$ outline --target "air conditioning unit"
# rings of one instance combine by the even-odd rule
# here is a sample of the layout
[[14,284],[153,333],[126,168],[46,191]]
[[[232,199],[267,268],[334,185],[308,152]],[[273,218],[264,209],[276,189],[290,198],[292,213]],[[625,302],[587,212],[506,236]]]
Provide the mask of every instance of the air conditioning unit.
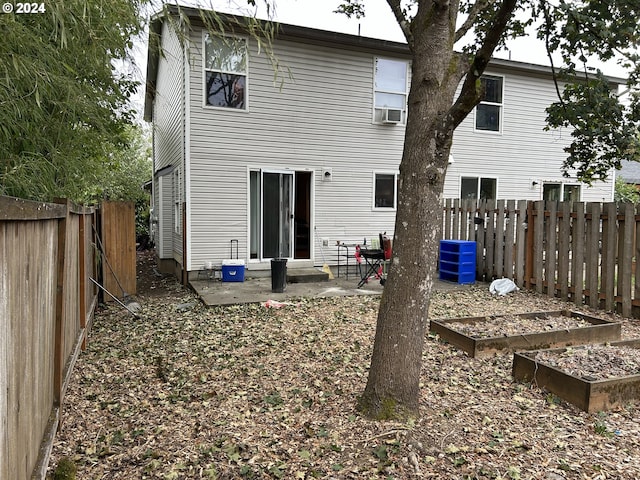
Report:
[[402,110],[398,109],[383,109],[383,123],[392,124],[396,124],[402,122]]

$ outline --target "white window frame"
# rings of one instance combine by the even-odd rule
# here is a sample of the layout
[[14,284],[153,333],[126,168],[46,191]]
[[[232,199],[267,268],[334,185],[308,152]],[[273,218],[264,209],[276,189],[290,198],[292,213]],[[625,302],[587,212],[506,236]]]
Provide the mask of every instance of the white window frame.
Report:
[[[397,210],[398,190],[398,179],[399,171],[373,171],[372,176],[372,211],[384,211],[388,212]],[[394,190],[393,207],[380,207],[376,206],[376,179],[378,175],[389,175],[393,176],[394,180]]]
[[[474,120],[473,127],[475,132],[497,135],[501,135],[503,131],[503,127],[505,96],[505,76],[489,73],[485,73],[480,77],[490,77],[500,79],[502,87],[501,97],[502,101],[500,102],[496,102],[480,101],[474,110]],[[500,109],[498,130],[478,129],[477,126],[477,116],[478,118],[477,110],[480,105],[485,105],[496,106]]]
[[[377,56],[373,56],[373,89],[372,122],[375,124],[384,124],[382,118],[384,107],[378,107],[376,104],[376,93],[382,93],[400,95],[404,96],[401,119],[399,123],[403,125],[406,124],[408,99],[411,71],[409,61],[396,58]],[[405,64],[405,82],[404,91],[397,91],[381,89],[376,89],[376,66],[378,60],[386,60]],[[387,107],[392,109],[396,107]]]
[[461,175],[459,182],[459,198],[463,200],[462,193],[462,182],[463,178],[476,178],[477,182],[476,187],[476,201],[481,199],[480,195],[481,181],[484,179],[490,180],[494,180],[495,184],[496,198],[491,200],[497,200],[499,197],[499,177],[492,176],[470,175]]
[[544,185],[556,185],[560,186],[560,190],[559,199],[560,202],[564,201],[565,189],[566,186],[575,187],[579,187],[579,200],[577,201],[582,201],[583,195],[583,184],[576,182],[567,182],[548,180],[550,181],[542,181],[542,188],[540,188],[540,198],[544,200]]
[[[221,35],[221,37],[244,41],[245,50],[245,72],[226,71],[207,68],[206,63],[206,39],[211,35],[205,30],[203,30],[202,39],[202,100],[203,108],[234,112],[249,112],[249,42],[248,38],[244,36],[228,35]],[[244,104],[244,108],[237,108],[211,105],[207,103],[207,72],[218,72],[239,75],[244,75],[245,81]]]

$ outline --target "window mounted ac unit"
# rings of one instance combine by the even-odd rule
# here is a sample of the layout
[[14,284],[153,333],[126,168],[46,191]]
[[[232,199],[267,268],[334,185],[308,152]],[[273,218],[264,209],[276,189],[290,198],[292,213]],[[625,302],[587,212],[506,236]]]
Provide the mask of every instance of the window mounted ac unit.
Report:
[[383,123],[390,124],[396,124],[402,122],[402,110],[398,109],[383,109]]

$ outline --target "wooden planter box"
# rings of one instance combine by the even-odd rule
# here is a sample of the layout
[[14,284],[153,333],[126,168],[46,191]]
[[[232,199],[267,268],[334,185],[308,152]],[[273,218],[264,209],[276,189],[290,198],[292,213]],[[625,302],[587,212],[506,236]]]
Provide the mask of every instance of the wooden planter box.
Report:
[[[564,372],[554,367],[535,361],[536,351],[514,353],[512,372],[515,381],[534,382],[539,388],[543,388],[553,393],[564,400],[589,413],[607,410],[624,405],[630,401],[640,399],[640,374],[613,378],[602,380],[587,380]],[[610,345],[640,348],[640,339],[627,341],[611,342]],[[561,353],[567,349],[553,349],[549,351]],[[573,348],[588,348],[585,346]]]
[[441,339],[467,352],[471,358],[487,356],[491,354],[513,352],[517,350],[532,350],[547,349],[558,347],[596,343],[619,340],[621,332],[620,324],[579,313],[567,310],[510,315],[520,318],[546,318],[556,316],[562,316],[578,318],[592,324],[592,326],[540,332],[533,332],[512,336],[505,336],[485,338],[478,338],[469,336],[452,329],[448,324],[457,323],[469,323],[473,324],[505,316],[501,315],[432,320],[430,324],[430,331],[439,334]]

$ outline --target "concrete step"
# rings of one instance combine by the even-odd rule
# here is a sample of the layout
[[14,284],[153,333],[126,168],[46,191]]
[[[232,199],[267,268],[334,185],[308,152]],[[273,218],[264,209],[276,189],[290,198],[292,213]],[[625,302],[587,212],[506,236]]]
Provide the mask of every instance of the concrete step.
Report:
[[306,269],[287,269],[287,283],[312,283],[319,282],[328,281],[329,277],[329,274],[318,269],[310,268]]

